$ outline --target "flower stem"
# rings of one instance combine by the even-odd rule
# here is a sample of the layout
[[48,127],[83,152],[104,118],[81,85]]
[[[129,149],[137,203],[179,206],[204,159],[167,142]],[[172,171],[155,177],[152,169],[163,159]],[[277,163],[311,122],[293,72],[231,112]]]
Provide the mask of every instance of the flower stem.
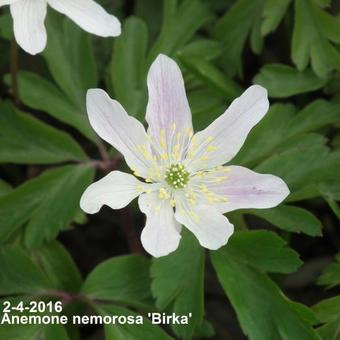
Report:
[[[135,228],[134,225],[134,221],[133,216],[129,208],[125,208],[121,210],[120,215],[121,222],[123,226],[123,230],[128,244],[129,249],[131,253],[144,254],[144,251]],[[82,163],[87,166],[93,166],[101,170],[106,173],[112,171],[117,168],[117,166],[121,159],[117,157],[117,158],[98,160],[93,160]]]
[[127,241],[129,249],[131,253],[141,254],[145,254],[143,248],[141,244],[135,228],[134,227],[134,221],[133,216],[130,209],[129,208],[125,208],[120,211],[122,225]]
[[106,161],[110,160],[110,158],[105,146],[103,142],[99,139],[98,138],[97,143],[98,149],[102,159],[104,160],[102,161]]

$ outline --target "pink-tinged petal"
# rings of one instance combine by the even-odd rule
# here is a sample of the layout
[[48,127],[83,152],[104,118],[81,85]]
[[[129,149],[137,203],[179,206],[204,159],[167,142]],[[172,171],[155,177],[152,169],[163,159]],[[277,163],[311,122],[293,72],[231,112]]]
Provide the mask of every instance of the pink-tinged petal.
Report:
[[136,119],[128,115],[120,103],[110,98],[105,91],[98,89],[90,89],[87,94],[87,109],[90,123],[93,128],[100,137],[113,146],[124,155],[126,161],[130,168],[136,171],[137,175],[147,178],[152,158],[149,141],[143,125]]
[[46,29],[45,28],[44,23],[47,12],[47,4],[45,0],[20,0],[10,4],[10,9],[14,24],[14,32],[15,38],[20,47],[28,53],[34,55],[43,51],[46,45],[47,39]]
[[109,14],[98,4],[92,0],[47,0],[49,5],[57,11],[66,15],[78,25],[86,31],[102,37],[119,36],[121,33],[121,25],[118,19],[114,16]]
[[227,218],[220,213],[214,206],[210,206],[199,201],[194,203],[190,202],[184,197],[176,197],[176,211],[175,216],[176,220],[182,224],[194,234],[202,246],[209,249],[215,250],[226,244],[234,231],[233,225],[229,222]]
[[209,180],[205,183],[210,191],[217,195],[217,198],[226,198],[226,202],[217,203],[218,210],[224,213],[238,209],[258,208],[259,209],[271,208],[276,206],[282,202],[289,194],[289,189],[284,181],[280,178],[276,176],[268,174],[260,174],[241,166],[230,166],[223,168],[229,170],[226,172],[217,170],[215,180]]
[[246,90],[239,98],[235,99],[226,111],[204,130],[195,134],[191,141],[186,162],[187,168],[191,171],[196,171],[204,169],[209,169],[224,164],[229,161],[235,156],[242,146],[250,130],[261,120],[268,110],[269,106],[266,89],[258,85],[253,85]]
[[120,209],[124,207],[145,190],[149,185],[139,181],[138,179],[131,175],[118,171],[113,171],[98,181],[93,183],[86,189],[81,198],[80,202],[80,206],[82,210],[89,214],[97,213],[104,204],[114,209]]
[[149,98],[146,114],[146,120],[149,125],[148,132],[153,139],[160,154],[164,153],[174,157],[174,159],[181,159],[190,139],[192,131],[192,124],[191,113],[185,91],[183,78],[180,69],[174,60],[164,55],[160,54],[153,63],[150,68],[147,79]]
[[139,198],[139,206],[141,211],[147,216],[146,223],[141,235],[141,241],[145,250],[154,257],[159,257],[167,255],[177,249],[181,238],[180,232],[181,230],[181,225],[174,219],[174,212],[168,200],[159,200],[157,192],[147,194],[142,194]]

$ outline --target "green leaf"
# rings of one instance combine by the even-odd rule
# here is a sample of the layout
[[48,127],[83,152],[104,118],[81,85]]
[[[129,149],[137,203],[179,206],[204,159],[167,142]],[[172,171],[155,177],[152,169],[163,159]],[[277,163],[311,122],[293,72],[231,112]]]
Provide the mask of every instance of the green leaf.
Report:
[[117,257],[108,260],[98,265],[89,275],[86,279],[82,288],[82,293],[93,299],[106,300],[128,304],[132,306],[137,305],[142,305],[150,302],[151,295],[150,288],[149,267],[150,265],[148,260],[143,257],[135,255]]
[[281,152],[278,152],[260,164],[256,168],[256,172],[274,174],[284,179],[291,191],[292,192],[297,191],[308,184],[307,177],[314,172],[319,172],[319,169],[323,167],[326,160],[327,160],[329,151],[328,148],[322,145],[299,145],[295,142],[295,147]]
[[85,111],[85,95],[87,90],[97,86],[97,73],[94,56],[92,51],[88,34],[71,21],[63,16],[52,10],[47,17],[46,24],[48,37],[48,43],[46,48],[42,54],[46,61],[52,76],[68,98],[80,111]]
[[305,173],[305,177],[300,181],[302,188],[297,192],[296,192],[288,198],[290,201],[316,197],[321,195],[324,197],[333,199],[339,199],[340,195],[339,194],[340,191],[339,180],[340,179],[338,170],[340,166],[340,151],[335,151],[325,154],[327,155],[320,154],[320,162],[314,166]]
[[87,156],[78,144],[68,135],[46,124],[27,114],[17,111],[10,105],[6,103],[0,103],[0,123],[1,127],[0,136],[0,142],[1,146],[0,153],[0,162],[23,164],[45,164],[56,163],[71,160],[85,160]]
[[250,37],[250,45],[251,49],[254,53],[258,55],[262,52],[264,41],[263,42],[263,37],[260,30],[261,28],[261,19],[259,15],[254,22],[253,26],[251,30]]
[[43,335],[45,340],[68,340],[69,338],[65,328],[63,326],[59,325],[48,325],[45,330]]
[[337,149],[340,149],[340,133],[337,133],[332,140],[332,146]]
[[236,164],[243,164],[252,166],[267,156],[273,155],[274,150],[284,152],[289,148],[296,149],[316,147],[325,144],[326,140],[318,134],[302,134],[313,131],[318,130],[338,121],[340,106],[335,102],[318,99],[309,104],[296,114],[296,108],[290,104],[276,104],[272,105],[269,111],[257,126],[253,128],[240,152],[232,161]]
[[0,274],[0,295],[5,295],[30,294],[42,292],[53,287],[51,283],[41,270],[27,255],[19,246],[13,245],[0,247],[0,265],[1,269]]
[[174,0],[164,0],[163,5],[163,22],[160,34],[152,47],[148,57],[148,64],[149,66],[159,53],[163,53],[169,56],[172,56],[188,42],[199,28],[211,18],[211,13],[207,5],[203,1],[197,0],[185,0],[181,2]]
[[340,43],[340,27],[338,20],[323,10],[311,0],[295,0],[295,22],[292,43],[292,59],[299,70],[305,69],[310,59],[313,70],[319,77],[325,77],[334,69],[340,70],[340,54],[331,42]]
[[340,340],[340,317],[337,318],[337,319],[326,324],[318,328],[318,332],[323,340]]
[[317,318],[323,323],[330,322],[337,319],[340,315],[340,295],[333,297],[323,300],[312,307]]
[[8,183],[1,179],[0,180],[0,197],[5,195],[11,192],[12,188]]
[[316,147],[320,147],[325,146],[327,140],[322,134],[316,133],[302,133],[304,134],[300,134],[297,136],[293,136],[280,144],[278,148],[278,151],[282,152],[287,151],[291,151],[297,149],[301,149],[303,150]]
[[93,169],[85,166],[70,166],[72,165],[46,171],[40,176],[29,181],[20,186],[4,197],[0,197],[0,240],[4,242],[19,228],[26,222],[28,222],[25,234],[25,242],[27,246],[31,247],[39,245],[45,240],[50,240],[54,239],[60,230],[68,226],[73,219],[78,210],[80,197],[83,192],[93,179],[94,172]]
[[258,230],[256,231],[239,231],[234,233],[228,244],[228,252],[241,263],[252,266],[264,271],[269,272],[290,273],[295,272],[302,263],[297,253],[286,246],[286,242],[273,232],[262,230]]
[[63,291],[74,292],[78,292],[82,284],[82,280],[81,275],[76,265],[70,255],[67,251],[60,243],[56,242],[52,242],[34,251],[32,255],[36,263],[42,268],[46,275],[53,284],[53,287],[58,290]]
[[336,257],[336,261],[329,264],[323,271],[320,277],[318,278],[317,283],[319,285],[324,285],[328,287],[326,288],[331,288],[340,285],[340,253],[338,253]]
[[173,253],[165,257],[154,259],[151,269],[151,275],[153,278],[151,289],[153,294],[156,299],[156,305],[161,310],[169,309],[178,315],[187,315],[192,312],[192,317],[188,325],[171,325],[176,335],[185,339],[190,339],[194,333],[196,327],[199,327],[203,320],[204,306],[204,289],[203,285],[204,273],[204,251],[192,234],[183,233],[181,242],[179,248]]
[[266,156],[271,155],[273,151],[281,143],[286,140],[288,122],[294,116],[296,109],[292,104],[273,104],[269,111],[259,124],[254,127],[247,138],[241,150],[233,160],[233,164],[246,164],[251,163],[251,165],[255,162],[262,159]]
[[211,253],[211,259],[219,280],[224,290],[235,310],[244,333],[252,340],[294,339],[307,340],[320,339],[314,330],[304,321],[288,299],[284,295],[277,285],[262,272],[249,265],[243,263],[229,251],[228,246],[226,246],[217,251]]
[[263,21],[261,27],[261,32],[263,36],[265,36],[270,33],[276,30],[276,29],[282,20],[292,0],[283,0],[279,1],[273,0],[266,0],[265,3],[263,10]]
[[145,80],[146,68],[146,55],[148,39],[148,32],[145,24],[140,18],[131,17],[126,20],[123,27],[123,32],[121,36],[115,40],[114,51],[110,68],[110,74],[111,80],[115,94],[115,98],[122,104],[129,114],[136,116],[141,115],[146,104],[146,84]]
[[335,195],[337,199],[340,200],[340,186],[337,182],[337,186],[336,188],[337,192],[334,196],[334,191],[333,192],[324,188],[324,184],[322,184],[320,185],[321,189],[320,192],[325,201],[326,201],[333,212],[337,217],[340,221],[340,208],[334,197]]
[[210,61],[220,56],[223,51],[223,45],[219,42],[215,40],[209,39],[199,39],[192,42],[185,46],[176,53],[180,57],[191,58],[193,57],[198,58],[202,58],[208,61]]
[[317,317],[323,324],[322,326],[317,329],[319,333],[324,340],[330,340],[328,339],[336,340],[340,340],[340,296],[336,296],[322,301],[312,307]]
[[0,337],[3,339],[28,340],[70,340],[64,327],[61,325],[53,324],[55,325],[1,325],[0,332]]
[[230,9],[228,9],[224,16],[217,21],[215,26],[213,29],[213,34],[214,38],[224,43],[225,50],[221,58],[224,68],[230,77],[237,73],[242,74],[241,56],[243,51],[246,40],[254,24],[256,24],[258,19],[261,15],[261,11],[264,0],[256,0],[252,1],[244,0],[237,0]]
[[[20,100],[26,105],[31,108],[45,112],[54,118],[75,128],[81,132],[86,137],[95,142],[96,138],[89,124],[84,110],[80,109],[68,99],[68,97],[51,82],[34,73],[27,71],[20,71],[18,74],[18,84],[20,96]],[[12,80],[8,74],[5,78],[5,82],[10,85]]]
[[205,320],[202,322],[195,331],[194,336],[194,337],[203,338],[211,338],[215,336],[215,330],[213,326],[209,321]]
[[219,91],[221,95],[225,96],[225,100],[231,100],[240,95],[242,91],[240,86],[232,80],[217,68],[210,62],[199,57],[189,57],[181,56],[180,59],[183,63],[189,70],[191,72],[206,85],[210,85],[212,89]]
[[134,3],[134,15],[142,19],[147,25],[149,32],[150,37],[150,41],[154,41],[158,34],[159,33],[162,21],[162,18],[160,14],[162,11],[163,5],[163,1],[145,0],[139,0]]
[[334,190],[331,191],[332,195],[338,200],[339,184],[339,174],[338,170],[340,166],[340,150],[329,152],[328,156],[324,162],[323,166],[319,169],[315,170],[312,174],[311,178],[308,180],[314,180],[320,182],[322,182],[320,186],[320,191],[323,193],[327,193],[331,186],[335,186]]
[[247,210],[246,212],[251,214],[262,218],[266,220],[272,224],[282,229],[287,231],[300,233],[301,232],[311,236],[321,236],[322,232],[321,233],[322,226],[319,220],[312,214],[308,210],[298,207],[286,205],[281,205],[277,207],[270,209],[259,209]]
[[331,0],[313,0],[316,4],[323,8],[328,7],[331,5]]
[[279,64],[267,64],[262,67],[259,74],[254,78],[254,82],[267,88],[270,97],[277,98],[284,98],[303,93],[314,91],[320,89],[326,84],[327,80],[318,78],[311,70],[299,71],[294,68],[287,65]]
[[199,131],[205,128],[225,110],[226,102],[225,97],[213,89],[209,88],[205,88],[203,89],[198,89],[188,92],[188,97],[192,113],[193,119],[194,130]]
[[309,104],[294,117],[290,121],[287,130],[288,137],[295,136],[299,134],[317,130],[321,128],[326,127],[340,120],[340,107],[339,103],[326,101],[326,100],[319,99],[314,101]]
[[13,22],[10,13],[4,13],[0,15],[0,37],[9,40],[13,37]]
[[[159,326],[152,324],[150,320],[144,317],[142,324],[119,324],[111,325],[109,324],[105,325],[105,340],[139,340],[143,339],[154,340],[168,340],[173,339],[165,333]],[[101,305],[96,305],[96,310],[102,315],[110,315],[108,316],[117,315],[132,316],[136,317],[138,314],[124,308],[116,306],[109,304]]]
[[289,301],[290,304],[293,308],[298,314],[305,322],[306,324],[314,326],[317,325],[321,324],[320,323],[319,319],[318,319],[311,308],[301,303],[293,302],[294,301]]

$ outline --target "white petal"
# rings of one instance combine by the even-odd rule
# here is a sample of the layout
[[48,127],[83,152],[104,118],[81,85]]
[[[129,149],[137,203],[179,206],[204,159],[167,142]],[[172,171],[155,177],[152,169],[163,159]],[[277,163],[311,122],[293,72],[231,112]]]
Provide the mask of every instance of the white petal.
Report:
[[207,183],[209,190],[222,197],[226,197],[227,202],[218,205],[218,209],[223,213],[238,209],[256,208],[261,209],[274,207],[281,203],[289,194],[289,189],[284,181],[280,178],[276,176],[267,174],[260,174],[246,168],[239,166],[228,166],[229,172],[223,174],[219,173],[217,176],[226,176],[226,180]]
[[229,238],[234,233],[234,228],[227,218],[220,213],[215,207],[199,203],[195,204],[191,204],[184,198],[176,197],[176,211],[175,216],[176,220],[182,224],[192,232],[197,238],[200,244],[204,247],[213,250],[215,250],[226,244]]
[[90,89],[87,94],[87,109],[89,118],[91,125],[98,135],[107,142],[114,146],[117,150],[123,154],[128,165],[141,176],[147,178],[150,166],[150,162],[152,157],[147,135],[143,126],[138,120],[128,115],[122,106],[116,101],[111,99],[104,90],[97,89]]
[[47,0],[50,6],[54,8],[55,10],[64,14],[67,16],[82,28],[88,32],[102,37],[117,36],[121,34],[121,25],[118,19],[114,16],[109,14],[98,4],[92,0]]
[[204,130],[199,132],[193,137],[189,148],[187,164],[187,168],[191,171],[211,168],[225,163],[231,160],[237,153],[242,146],[250,130],[263,118],[269,107],[266,89],[258,85],[253,85],[246,90],[239,98],[235,99],[226,111]]
[[174,60],[164,55],[160,54],[153,63],[150,68],[147,79],[149,98],[146,115],[146,120],[149,125],[148,133],[152,136],[160,151],[171,155],[176,144],[179,144],[179,157],[181,157],[187,147],[192,129],[192,124],[191,113],[185,91],[184,82],[180,69]]
[[141,235],[141,241],[145,250],[154,257],[159,257],[167,255],[177,249],[181,238],[180,231],[181,233],[181,225],[175,220],[173,208],[171,206],[169,200],[159,200],[157,191],[149,194],[142,194],[138,200],[140,209],[147,217],[145,226]]
[[15,2],[20,0],[0,0],[0,7],[5,5],[9,5],[14,3]]
[[121,209],[127,205],[143,191],[142,188],[146,187],[147,185],[141,182],[133,176],[119,171],[113,171],[98,181],[93,183],[86,189],[81,198],[80,203],[81,209],[87,213],[92,214],[97,213],[104,204],[114,209]]
[[47,11],[47,4],[45,0],[20,0],[10,5],[10,8],[14,23],[14,33],[17,43],[28,53],[34,55],[43,51],[46,45],[47,39],[46,28],[45,30],[44,22]]

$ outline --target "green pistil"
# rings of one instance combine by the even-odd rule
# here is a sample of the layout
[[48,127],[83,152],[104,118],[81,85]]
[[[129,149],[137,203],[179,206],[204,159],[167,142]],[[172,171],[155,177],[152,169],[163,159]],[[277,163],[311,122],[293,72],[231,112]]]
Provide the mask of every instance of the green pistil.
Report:
[[186,186],[189,180],[189,174],[186,170],[184,166],[181,164],[175,164],[170,166],[167,170],[165,175],[165,179],[168,184],[172,187],[176,189],[187,187]]

